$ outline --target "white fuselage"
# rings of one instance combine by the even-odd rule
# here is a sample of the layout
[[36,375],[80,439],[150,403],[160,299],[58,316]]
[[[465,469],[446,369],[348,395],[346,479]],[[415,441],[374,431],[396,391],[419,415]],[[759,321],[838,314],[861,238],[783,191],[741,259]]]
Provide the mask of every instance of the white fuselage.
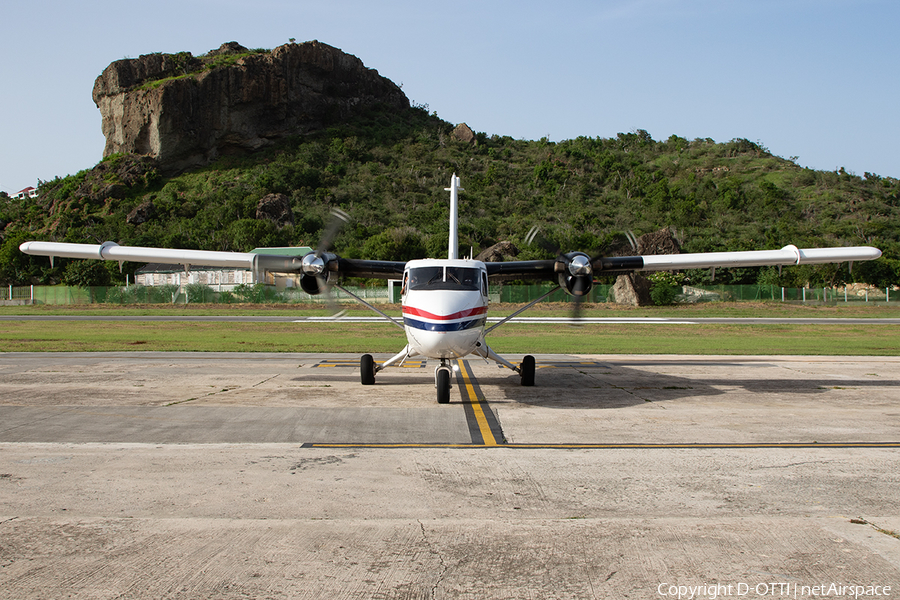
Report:
[[487,313],[488,297],[486,266],[481,261],[453,259],[427,259],[411,261],[405,267],[402,289],[402,306],[403,320],[411,355],[418,355],[434,359],[450,359],[463,357],[474,352],[483,339]]

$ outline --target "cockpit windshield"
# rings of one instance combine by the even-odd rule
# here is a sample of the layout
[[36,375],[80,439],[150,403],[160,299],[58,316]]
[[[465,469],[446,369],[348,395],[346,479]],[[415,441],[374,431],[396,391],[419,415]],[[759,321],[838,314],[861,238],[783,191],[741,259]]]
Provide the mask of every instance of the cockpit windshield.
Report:
[[475,268],[450,266],[430,266],[409,269],[410,290],[457,290],[480,291],[480,279],[479,270]]

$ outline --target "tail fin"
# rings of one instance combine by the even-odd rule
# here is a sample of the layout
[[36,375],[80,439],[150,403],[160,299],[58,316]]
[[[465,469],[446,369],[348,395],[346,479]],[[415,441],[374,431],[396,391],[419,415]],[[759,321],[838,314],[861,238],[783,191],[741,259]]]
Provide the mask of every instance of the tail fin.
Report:
[[454,172],[451,179],[451,187],[444,189],[451,192],[449,233],[448,256],[449,259],[458,259],[458,192],[463,190],[459,187],[460,179]]

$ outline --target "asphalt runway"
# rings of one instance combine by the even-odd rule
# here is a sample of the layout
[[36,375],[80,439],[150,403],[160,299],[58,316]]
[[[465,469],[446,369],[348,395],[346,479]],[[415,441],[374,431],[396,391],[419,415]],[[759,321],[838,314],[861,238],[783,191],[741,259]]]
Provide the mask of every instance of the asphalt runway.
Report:
[[432,363],[417,361],[378,374],[375,387],[359,385],[358,356],[322,354],[154,353],[0,353],[0,593],[9,598],[626,598],[900,597],[900,357],[539,356],[535,388],[520,387],[517,374],[478,359],[459,360],[450,405],[436,404]]

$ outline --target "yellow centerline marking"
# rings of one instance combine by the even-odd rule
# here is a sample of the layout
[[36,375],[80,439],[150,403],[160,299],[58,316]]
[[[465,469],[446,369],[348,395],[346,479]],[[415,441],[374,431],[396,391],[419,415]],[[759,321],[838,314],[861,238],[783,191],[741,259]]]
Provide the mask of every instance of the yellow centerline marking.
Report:
[[[889,449],[900,448],[900,442],[796,442],[750,443],[660,443],[656,444],[624,443],[530,443],[492,444],[495,448],[516,449],[610,450],[624,450],[707,449],[776,449],[780,448],[797,449],[815,449],[878,448]],[[304,447],[317,448],[455,448],[468,449],[484,447],[488,444],[418,443],[307,443]]]
[[490,428],[481,403],[481,399],[477,397],[475,390],[463,361],[460,358],[457,362],[466,394],[469,399],[480,431],[482,436],[484,446],[497,446],[498,444]]

